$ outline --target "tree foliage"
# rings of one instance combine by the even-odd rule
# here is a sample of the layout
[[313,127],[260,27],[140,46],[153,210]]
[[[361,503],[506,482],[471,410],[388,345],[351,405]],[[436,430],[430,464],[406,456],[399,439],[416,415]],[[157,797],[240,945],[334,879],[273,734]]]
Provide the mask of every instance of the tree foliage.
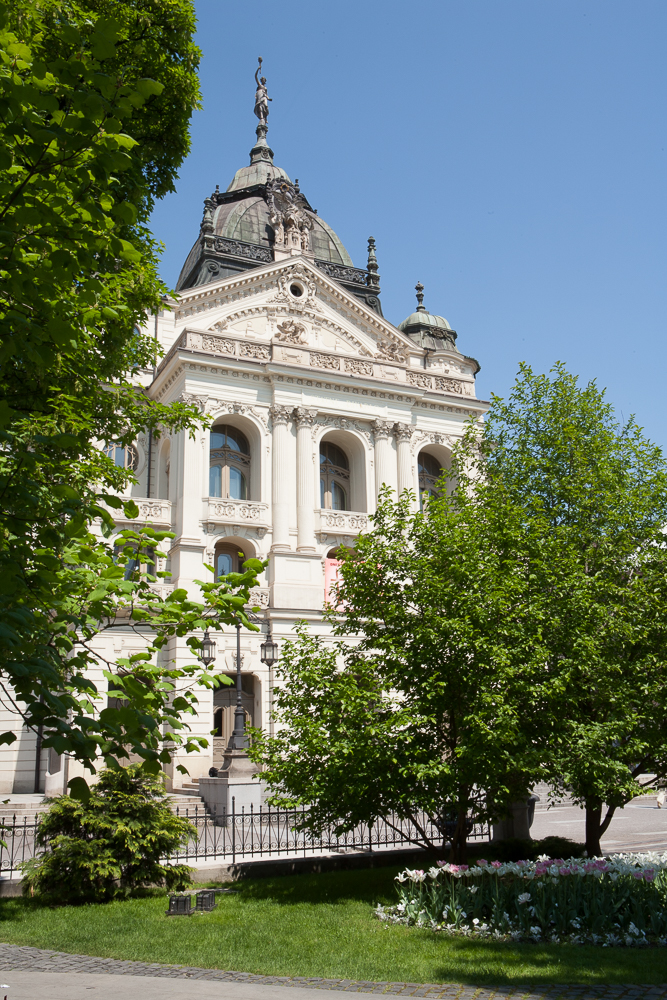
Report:
[[[273,737],[256,732],[253,756],[263,763],[277,804],[307,803],[304,826],[316,829],[335,820],[343,830],[394,811],[418,824],[425,815],[452,844],[455,861],[464,858],[467,815],[493,821],[542,778],[569,792],[587,809],[587,849],[594,854],[614,811],[643,790],[638,776],[649,771],[667,777],[667,555],[662,528],[667,520],[667,471],[663,457],[632,421],[620,428],[602,392],[593,384],[583,387],[560,365],[548,376],[536,376],[524,365],[509,400],[494,398],[484,431],[472,423],[442,480],[440,496],[415,513],[413,497],[382,497],[371,532],[358,538],[355,550],[341,550],[340,584],[327,616],[336,635],[349,640],[332,646],[303,632],[283,653],[280,668],[285,684],[276,694],[276,718],[282,725]],[[422,823],[420,842],[430,843]]]
[[[0,668],[3,689],[32,728],[46,729],[45,743],[92,765],[95,752],[114,760],[126,745],[155,765],[160,752],[155,741],[163,723],[171,733],[184,702],[179,698],[166,705],[180,676],[158,654],[168,635],[184,635],[201,627],[202,615],[222,612],[219,622],[235,621],[225,584],[196,606],[179,590],[162,602],[151,592],[148,550],[143,571],[131,570],[98,535],[113,531],[109,511],[123,506],[116,496],[134,480],[130,470],[118,468],[100,446],[105,442],[131,443],[139,432],[192,429],[200,418],[194,408],[178,402],[167,405],[151,400],[141,386],[158,361],[157,344],[139,329],[161,306],[165,288],[157,274],[159,248],[146,227],[154,201],[173,189],[178,168],[189,147],[189,119],[200,98],[196,71],[200,55],[193,41],[195,21],[192,0],[7,0],[0,13]],[[153,659],[112,668],[126,704],[120,715],[100,708],[90,676],[93,637],[121,621],[144,630]],[[122,537],[119,545],[156,546],[167,536],[147,531],[139,538]],[[256,570],[249,569],[233,586],[245,599]],[[132,504],[124,516],[139,516]]]
[[537,525],[553,542],[552,586],[542,587],[546,606],[544,641],[549,653],[542,682],[536,690],[532,718],[540,721],[532,738],[540,741],[551,779],[587,809],[587,848],[592,855],[600,852],[600,840],[615,811],[643,791],[642,774],[667,775],[667,557],[664,530],[667,523],[667,465],[660,449],[649,441],[632,418],[622,427],[596,383],[583,386],[559,364],[549,376],[537,375],[524,365],[508,401],[493,398],[477,470],[495,488],[502,488],[525,513],[526,524]]
[[196,831],[188,820],[174,815],[164,797],[163,777],[150,777],[136,765],[124,769],[103,771],[88,802],[83,803],[65,795],[54,799],[39,823],[37,842],[44,852],[23,864],[23,890],[26,895],[37,894],[59,904],[104,902],[142,887],[154,885],[180,890],[190,885],[192,869],[184,864],[174,864],[164,860],[185,847]]
[[[358,538],[355,550],[342,553],[341,580],[335,600],[340,610],[328,610],[335,634],[349,640],[331,645],[304,634],[283,649],[279,669],[284,684],[276,692],[276,719],[280,724],[274,737],[256,732],[251,754],[267,768],[263,776],[275,790],[276,804],[307,803],[304,825],[317,829],[329,822],[338,822],[340,830],[393,813],[411,820],[418,832],[417,841],[433,846],[452,840],[455,858],[464,858],[468,816],[484,822],[497,817],[507,802],[526,793],[537,763],[521,722],[526,689],[543,656],[540,641],[540,599],[527,584],[520,555],[528,550],[525,527],[515,511],[497,494],[493,503],[480,503],[481,483],[470,493],[457,486],[453,495],[430,500],[425,513],[415,512],[409,493],[395,501],[384,491],[371,532]],[[439,831],[437,839],[428,834],[429,823]]]

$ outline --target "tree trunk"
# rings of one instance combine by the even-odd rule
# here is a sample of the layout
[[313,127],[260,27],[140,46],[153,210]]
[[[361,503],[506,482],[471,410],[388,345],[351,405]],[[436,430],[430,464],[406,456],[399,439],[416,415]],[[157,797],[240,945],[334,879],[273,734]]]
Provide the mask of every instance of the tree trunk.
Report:
[[467,862],[467,810],[461,807],[458,811],[456,828],[451,843],[451,854],[450,859],[453,864],[463,864]]
[[586,850],[589,857],[597,857],[601,855],[600,836],[601,838],[601,823],[602,803],[598,802],[586,802],[585,828],[586,838]]

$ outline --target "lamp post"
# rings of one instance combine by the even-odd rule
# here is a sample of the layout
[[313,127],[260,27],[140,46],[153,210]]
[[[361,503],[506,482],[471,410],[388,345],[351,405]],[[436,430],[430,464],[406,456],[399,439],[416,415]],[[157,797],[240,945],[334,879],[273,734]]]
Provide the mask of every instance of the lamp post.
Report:
[[[239,750],[246,750],[248,745],[248,740],[245,730],[245,712],[242,702],[241,651],[241,622],[237,622],[236,687],[236,705],[234,717],[234,728],[231,740],[231,748]],[[267,639],[260,646],[261,662],[270,667],[278,660],[278,645],[272,639],[270,622],[268,628]],[[247,617],[255,623],[261,623],[261,619],[248,612]]]

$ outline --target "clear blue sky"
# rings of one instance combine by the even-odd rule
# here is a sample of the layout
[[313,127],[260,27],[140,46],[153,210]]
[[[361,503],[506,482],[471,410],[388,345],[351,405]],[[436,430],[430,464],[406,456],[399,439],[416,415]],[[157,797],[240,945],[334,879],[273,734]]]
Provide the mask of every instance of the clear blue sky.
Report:
[[224,190],[254,142],[253,75],[261,54],[271,102],[269,141],[276,159],[341,238],[356,264],[365,266],[367,236],[376,237],[385,316],[396,324],[413,310],[416,280],[425,284],[427,309],[445,316],[458,332],[460,349],[481,361],[477,395],[507,394],[521,359],[543,372],[559,359],[584,380],[596,379],[622,416],[636,415],[650,437],[667,447],[665,384],[667,189],[667,3],[663,0],[416,0],[412,2],[276,0],[197,0],[204,109],[193,118],[193,149],[181,172],[178,190],[157,207],[153,220],[155,235],[164,243],[163,276],[171,287],[198,232],[204,198],[218,184]]

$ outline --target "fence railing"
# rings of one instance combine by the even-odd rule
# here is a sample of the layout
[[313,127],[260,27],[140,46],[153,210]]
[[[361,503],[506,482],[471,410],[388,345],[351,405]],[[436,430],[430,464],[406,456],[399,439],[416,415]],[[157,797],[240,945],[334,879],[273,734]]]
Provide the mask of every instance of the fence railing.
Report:
[[5,819],[0,830],[0,838],[6,846],[0,846],[0,874],[5,875],[16,872],[20,863],[28,860],[36,855],[36,836],[39,818],[22,817],[14,815],[11,821]]
[[[306,810],[283,810],[266,806],[236,811],[234,797],[231,810],[214,813],[196,805],[193,809],[176,810],[177,814],[187,818],[197,832],[184,850],[173,858],[180,861],[212,859],[230,859],[233,864],[238,858],[252,857],[301,856],[305,857],[338,852],[384,850],[403,847],[416,847],[423,842],[417,824],[391,814],[370,824],[360,824],[350,831],[337,834],[333,823],[317,835],[296,828],[305,820]],[[455,823],[445,821],[440,829],[430,817],[421,813],[416,816],[417,823],[433,843],[440,845],[454,832]],[[488,840],[490,835],[488,824],[476,824],[469,820],[468,840]]]
[[[370,825],[360,824],[350,831],[336,835],[333,823],[318,835],[295,829],[305,817],[306,810],[287,810],[265,807],[236,810],[234,798],[232,810],[214,813],[197,804],[192,808],[176,809],[176,814],[188,819],[196,831],[185,847],[168,860],[186,862],[213,859],[234,863],[243,858],[312,857],[324,854],[357,851],[378,851],[419,846],[419,831],[413,822],[391,814]],[[14,816],[12,821],[5,820],[0,836],[6,846],[0,846],[0,875],[18,874],[18,865],[36,855],[36,834],[40,819]],[[417,821],[432,842],[443,845],[443,833],[426,814],[417,814]],[[475,824],[469,821],[468,840],[489,840],[488,824]],[[444,839],[452,833],[454,824],[444,821]]]

